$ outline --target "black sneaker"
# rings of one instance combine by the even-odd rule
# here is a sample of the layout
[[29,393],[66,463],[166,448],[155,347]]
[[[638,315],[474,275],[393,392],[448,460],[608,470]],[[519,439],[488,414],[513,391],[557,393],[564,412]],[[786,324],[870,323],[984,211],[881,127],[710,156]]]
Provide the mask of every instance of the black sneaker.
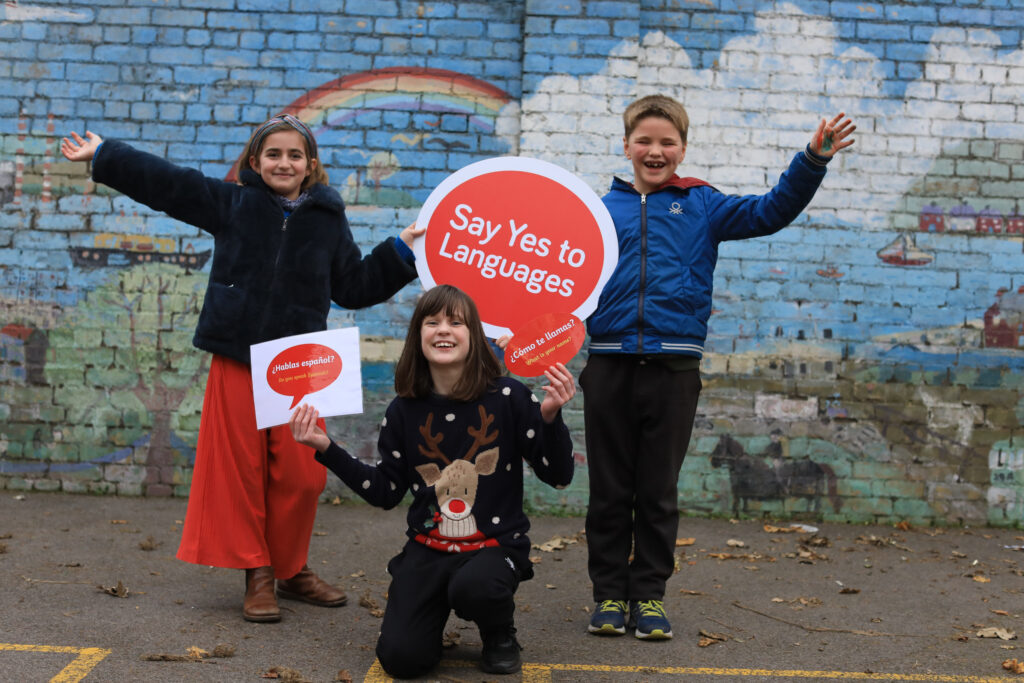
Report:
[[480,633],[483,641],[481,668],[484,672],[498,674],[511,674],[521,671],[521,661],[520,652],[522,648],[515,637],[516,629],[512,626],[486,634]]

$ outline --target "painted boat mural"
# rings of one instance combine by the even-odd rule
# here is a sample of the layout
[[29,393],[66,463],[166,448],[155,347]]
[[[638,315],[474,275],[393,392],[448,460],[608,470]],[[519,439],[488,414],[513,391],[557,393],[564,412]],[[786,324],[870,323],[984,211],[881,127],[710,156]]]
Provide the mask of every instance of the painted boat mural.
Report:
[[905,266],[922,266],[930,264],[934,259],[933,255],[919,248],[909,235],[903,234],[877,252],[878,257],[884,262],[892,265]]
[[76,266],[87,268],[114,267],[125,267],[149,263],[163,263],[180,266],[192,270],[202,269],[210,257],[213,250],[196,252],[190,243],[179,252],[175,240],[144,235],[129,235],[105,233],[94,236],[93,246],[71,247],[70,252],[73,261]]

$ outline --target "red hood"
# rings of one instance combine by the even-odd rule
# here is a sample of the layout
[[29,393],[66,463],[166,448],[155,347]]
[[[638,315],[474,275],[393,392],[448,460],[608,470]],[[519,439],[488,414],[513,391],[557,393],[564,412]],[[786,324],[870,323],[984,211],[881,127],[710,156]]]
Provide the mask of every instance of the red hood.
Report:
[[692,177],[680,177],[674,174],[671,178],[658,188],[658,190],[671,186],[681,189],[687,189],[702,186],[710,186],[710,184],[700,179]]
[[[674,174],[670,179],[654,190],[656,192],[667,187],[674,187],[685,190],[690,188],[702,186],[712,186],[708,183],[700,179],[692,177],[688,177],[682,178]],[[635,183],[626,183],[635,189]]]

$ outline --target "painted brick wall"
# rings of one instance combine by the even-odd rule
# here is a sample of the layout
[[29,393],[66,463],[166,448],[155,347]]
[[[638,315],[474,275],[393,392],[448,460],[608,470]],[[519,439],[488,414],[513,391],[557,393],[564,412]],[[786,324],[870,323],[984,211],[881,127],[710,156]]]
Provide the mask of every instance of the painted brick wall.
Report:
[[[1021,0],[917,2],[535,0],[460,2],[270,0],[142,0],[117,3],[7,2],[0,10],[0,488],[187,496],[207,359],[189,345],[206,280],[209,238],[89,181],[84,164],[67,164],[56,149],[61,134],[87,129],[121,139],[216,177],[227,177],[252,127],[287,107],[315,126],[333,186],[344,194],[354,232],[365,249],[411,222],[431,189],[455,169],[492,155],[521,154],[557,162],[603,193],[614,174],[630,177],[621,142],[621,110],[634,97],[661,91],[685,102],[692,120],[687,155],[681,170],[731,193],[763,193],[807,141],[819,118],[843,110],[858,122],[857,145],[836,159],[815,201],[791,227],[769,238],[727,243],[720,250],[699,420],[679,485],[679,506],[688,513],[948,524],[1024,525],[1024,374],[1024,122]],[[372,460],[377,424],[390,394],[391,367],[419,288],[413,284],[389,303],[359,312],[335,310],[331,325],[358,325],[364,337],[366,413],[331,421],[331,428],[362,456]],[[530,504],[579,512],[587,500],[580,400],[568,411],[581,461],[574,487],[560,492],[529,485]],[[333,480],[325,496],[351,495]]]

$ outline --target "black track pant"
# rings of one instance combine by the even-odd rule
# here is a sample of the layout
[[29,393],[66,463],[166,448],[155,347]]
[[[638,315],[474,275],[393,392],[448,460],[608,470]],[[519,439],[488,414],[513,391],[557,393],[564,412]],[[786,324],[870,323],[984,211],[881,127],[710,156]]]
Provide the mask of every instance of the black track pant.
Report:
[[678,528],[678,477],[691,435],[698,399],[702,386],[698,369],[674,371],[657,362],[630,355],[592,354],[579,378],[584,396],[585,434],[590,488],[586,528],[589,555],[588,566],[595,601],[663,599],[667,580],[673,574],[675,541]]
[[418,678],[433,669],[441,659],[443,631],[452,609],[459,618],[477,623],[482,634],[512,626],[514,619],[514,595],[519,583],[519,571],[501,548],[486,548],[463,554],[448,554],[427,548],[417,542],[409,541],[402,552],[390,561],[388,570],[392,577],[376,653],[382,668],[394,678]]

